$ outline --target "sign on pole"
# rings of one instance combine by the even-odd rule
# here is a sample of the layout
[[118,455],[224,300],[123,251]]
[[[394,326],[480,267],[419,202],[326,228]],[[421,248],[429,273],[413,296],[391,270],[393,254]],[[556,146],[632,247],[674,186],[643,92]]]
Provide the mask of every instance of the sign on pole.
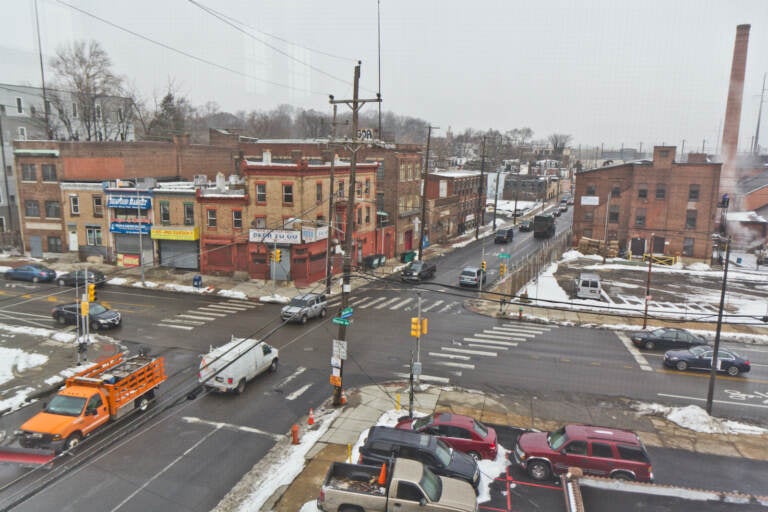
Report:
[[351,307],[347,307],[341,311],[340,316],[342,318],[348,318],[352,316],[353,314],[353,308]]
[[332,354],[334,358],[337,358],[341,360],[347,360],[347,342],[343,340],[339,340],[333,339],[333,350]]
[[512,256],[508,253],[501,252],[498,256],[501,259],[510,259],[511,257]]
[[349,319],[337,317],[332,318],[332,323],[339,325],[348,326],[349,326],[351,322]]

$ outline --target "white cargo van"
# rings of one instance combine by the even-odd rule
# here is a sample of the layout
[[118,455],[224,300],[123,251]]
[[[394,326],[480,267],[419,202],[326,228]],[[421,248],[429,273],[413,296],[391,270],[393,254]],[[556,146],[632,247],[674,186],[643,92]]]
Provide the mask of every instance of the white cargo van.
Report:
[[276,372],[278,364],[278,350],[261,340],[246,338],[233,338],[230,342],[214,349],[202,357],[198,375],[199,383],[214,391],[243,393],[246,383],[265,371]]
[[601,284],[599,275],[592,273],[581,273],[576,283],[576,296],[577,298],[601,300]]

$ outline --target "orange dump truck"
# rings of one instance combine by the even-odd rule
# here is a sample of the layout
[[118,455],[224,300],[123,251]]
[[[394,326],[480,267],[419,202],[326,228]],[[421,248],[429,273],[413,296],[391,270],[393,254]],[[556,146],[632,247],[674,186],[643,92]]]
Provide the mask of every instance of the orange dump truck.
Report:
[[58,453],[71,448],[104,424],[136,409],[143,411],[147,409],[159,385],[166,380],[163,358],[155,358],[143,355],[128,357],[124,354],[117,354],[66,379],[65,386],[45,405],[43,410],[25,422],[15,434],[22,449],[7,448],[0,450],[0,460],[24,463],[47,463]]

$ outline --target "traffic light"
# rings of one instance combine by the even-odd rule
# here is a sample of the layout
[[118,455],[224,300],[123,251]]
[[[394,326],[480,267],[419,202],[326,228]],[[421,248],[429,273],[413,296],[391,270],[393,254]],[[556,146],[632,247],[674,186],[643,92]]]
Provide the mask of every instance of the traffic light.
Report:
[[419,319],[418,317],[412,317],[411,320],[411,336],[415,337],[419,337],[421,334],[420,324]]
[[96,285],[92,283],[88,283],[88,302],[92,302],[96,301],[97,297],[96,296]]
[[281,260],[281,250],[279,249],[275,249],[274,254],[274,258],[276,262],[280,262]]
[[421,335],[426,335],[428,332],[428,319],[426,318],[422,318],[421,329]]
[[500,269],[499,271],[501,276],[503,276],[506,274],[507,268],[506,264],[504,263],[500,263]]
[[268,251],[268,255],[267,253],[268,259],[268,263],[270,263],[271,264],[273,260],[273,253],[272,251]]
[[487,266],[486,261],[482,261],[481,264],[481,268],[483,272],[486,272],[486,268]]

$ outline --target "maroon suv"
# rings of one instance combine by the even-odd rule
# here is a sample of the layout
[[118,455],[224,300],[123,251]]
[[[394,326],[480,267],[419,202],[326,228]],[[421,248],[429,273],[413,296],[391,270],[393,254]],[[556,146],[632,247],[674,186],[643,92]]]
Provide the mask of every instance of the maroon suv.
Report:
[[634,432],[619,429],[576,424],[570,424],[552,432],[527,432],[520,435],[514,447],[513,455],[516,463],[525,470],[534,480],[545,480],[564,473],[571,467],[581,468],[585,474],[620,479],[653,482],[653,476],[651,463],[644,445]]

